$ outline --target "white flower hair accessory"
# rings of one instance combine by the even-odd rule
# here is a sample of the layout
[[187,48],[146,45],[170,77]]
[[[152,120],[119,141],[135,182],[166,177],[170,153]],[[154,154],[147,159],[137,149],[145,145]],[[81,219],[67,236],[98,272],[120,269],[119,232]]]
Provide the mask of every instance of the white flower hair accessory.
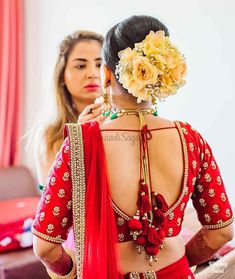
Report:
[[164,99],[168,96],[176,93],[179,87],[183,86],[185,83],[184,76],[185,78],[187,69],[184,56],[180,52],[171,42],[168,36],[165,36],[165,32],[161,30],[156,32],[151,31],[142,42],[136,43],[133,49],[127,48],[119,52],[118,55],[120,59],[116,67],[115,74],[118,80],[127,91],[134,96],[137,97],[137,102],[146,101],[152,101],[158,99],[160,100]]

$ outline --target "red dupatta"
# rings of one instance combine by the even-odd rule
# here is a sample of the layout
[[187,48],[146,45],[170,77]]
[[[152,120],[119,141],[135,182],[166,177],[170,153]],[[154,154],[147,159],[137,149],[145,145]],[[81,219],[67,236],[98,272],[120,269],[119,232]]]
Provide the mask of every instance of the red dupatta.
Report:
[[77,273],[79,279],[114,279],[121,278],[117,271],[117,261],[115,245],[117,242],[117,237],[116,228],[113,210],[111,206],[104,149],[98,122],[91,122],[81,126],[76,124],[67,124],[66,134],[69,134],[70,143],[71,165],[71,171],[73,186],[73,207],[74,229],[77,265]]

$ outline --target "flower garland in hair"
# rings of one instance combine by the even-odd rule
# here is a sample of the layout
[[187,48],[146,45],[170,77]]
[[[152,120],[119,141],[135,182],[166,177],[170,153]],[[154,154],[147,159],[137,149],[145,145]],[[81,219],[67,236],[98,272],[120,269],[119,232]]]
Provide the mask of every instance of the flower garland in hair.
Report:
[[158,99],[160,100],[164,99],[168,96],[176,93],[178,88],[185,84],[184,78],[186,74],[186,65],[184,56],[180,52],[171,42],[168,36],[165,36],[165,32],[161,30],[156,32],[151,31],[142,42],[136,43],[133,49],[129,48],[129,47],[119,52],[118,55],[120,59],[116,69],[115,74],[118,80],[127,91],[134,96],[137,97],[137,102],[146,101],[150,101],[154,99]]

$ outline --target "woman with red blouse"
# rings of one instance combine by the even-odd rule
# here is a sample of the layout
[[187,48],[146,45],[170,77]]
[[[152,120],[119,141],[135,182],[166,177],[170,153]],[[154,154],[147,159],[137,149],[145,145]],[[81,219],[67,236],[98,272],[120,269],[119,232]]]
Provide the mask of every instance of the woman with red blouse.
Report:
[[[46,267],[51,278],[104,278],[108,279],[125,278],[191,279],[195,277],[190,268],[207,260],[233,236],[232,226],[233,218],[232,212],[220,173],[209,144],[190,124],[179,121],[171,121],[158,116],[155,102],[174,94],[183,85],[186,72],[185,58],[170,40],[167,28],[158,19],[148,16],[133,16],[111,28],[105,38],[103,53],[104,62],[102,69],[104,93],[103,114],[109,118],[101,125],[95,122],[80,125],[68,124],[65,129],[65,140],[51,169],[45,190],[42,197],[33,226],[34,240],[34,251]],[[181,230],[185,209],[190,197],[197,212],[202,228],[185,246],[179,234]],[[71,250],[66,250],[60,245],[66,240],[68,232],[73,225],[75,240],[75,255]]]

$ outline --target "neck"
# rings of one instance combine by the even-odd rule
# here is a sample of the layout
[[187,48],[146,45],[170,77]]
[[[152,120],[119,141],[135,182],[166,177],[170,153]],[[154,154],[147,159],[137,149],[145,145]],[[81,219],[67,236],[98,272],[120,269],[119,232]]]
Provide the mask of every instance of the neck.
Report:
[[[139,104],[137,103],[137,99],[129,94],[128,93],[122,96],[118,95],[117,97],[116,95],[112,97],[113,105],[113,107],[117,110],[125,109],[132,110],[142,110],[151,109],[152,107],[152,106],[151,102],[142,102]],[[121,94],[123,94],[122,92]]]

